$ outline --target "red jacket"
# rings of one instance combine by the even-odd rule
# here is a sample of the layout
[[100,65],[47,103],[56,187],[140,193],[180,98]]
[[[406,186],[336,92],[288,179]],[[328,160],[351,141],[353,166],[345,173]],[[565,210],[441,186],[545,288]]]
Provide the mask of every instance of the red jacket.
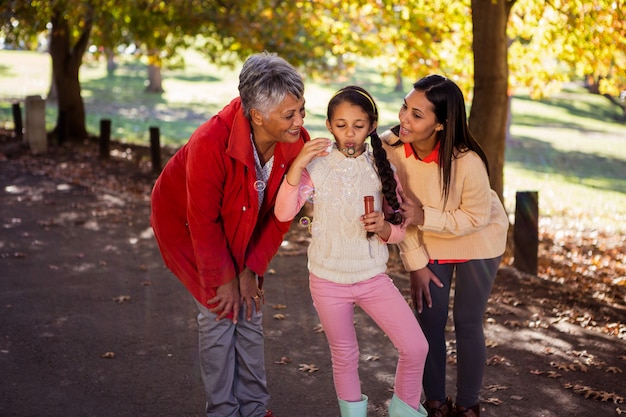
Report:
[[250,125],[242,110],[240,99],[236,98],[220,112],[198,128],[187,142],[168,162],[155,184],[152,194],[151,223],[165,263],[199,302],[206,306],[208,300],[215,296],[217,287],[234,279],[246,266],[262,277],[290,226],[290,222],[279,222],[274,215],[274,207],[277,191],[286,172],[306,141],[310,139],[307,131],[302,127],[301,140],[293,144],[278,142],[275,149],[273,168],[265,190],[266,194],[262,206],[258,208],[258,193],[254,186],[256,179],[255,161],[250,136]]

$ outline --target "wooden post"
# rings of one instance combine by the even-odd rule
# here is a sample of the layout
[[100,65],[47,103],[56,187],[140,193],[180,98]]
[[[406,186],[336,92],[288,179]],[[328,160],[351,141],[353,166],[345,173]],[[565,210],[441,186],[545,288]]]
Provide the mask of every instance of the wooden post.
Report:
[[161,169],[161,157],[160,136],[160,132],[158,127],[149,127],[150,137],[151,158],[152,164],[152,171],[155,173],[160,173]]
[[19,101],[12,104],[12,109],[14,124],[14,129],[16,138],[23,139],[23,128],[22,115]]
[[534,191],[516,192],[516,201],[514,231],[514,259],[513,266],[523,272],[536,275],[538,266],[538,222],[539,218],[538,201],[538,192]]
[[48,147],[46,127],[45,124],[45,101],[38,95],[34,95],[32,96],[27,96],[25,100],[26,129],[25,130],[24,140],[28,145],[33,154],[39,154],[47,152]]
[[100,153],[99,155],[101,159],[109,159],[110,155],[110,147],[111,125],[111,119],[100,119],[100,132],[99,145]]

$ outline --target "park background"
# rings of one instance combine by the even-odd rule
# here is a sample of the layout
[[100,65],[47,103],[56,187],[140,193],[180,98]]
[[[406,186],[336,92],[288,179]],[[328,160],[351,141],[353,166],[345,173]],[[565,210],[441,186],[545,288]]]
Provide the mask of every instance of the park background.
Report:
[[[275,50],[301,68],[306,77],[307,127],[314,135],[326,135],[324,127],[325,106],[333,91],[347,84],[361,84],[373,94],[381,108],[381,128],[393,126],[402,98],[416,79],[431,72],[443,73],[459,82],[468,97],[468,109],[482,108],[471,116],[484,144],[501,152],[501,194],[508,212],[513,214],[516,191],[539,191],[539,279],[568,289],[567,298],[550,314],[623,343],[626,332],[624,315],[626,276],[624,265],[624,234],[626,211],[626,137],[624,121],[624,4],[620,1],[580,1],[545,3],[530,1],[460,2],[444,7],[407,1],[390,8],[388,2],[301,2],[292,10],[286,2],[277,2],[274,10],[261,9],[265,2],[240,2],[240,8],[216,11],[217,21],[207,14],[196,15],[206,25],[170,25],[183,2],[143,2],[145,8],[101,2],[95,17],[108,17],[85,25],[83,1],[51,3],[76,6],[68,12],[42,6],[38,9],[0,9],[16,32],[2,28],[4,50],[0,51],[0,123],[9,132],[12,128],[11,105],[34,93],[48,99],[55,59],[46,50],[45,26],[52,19],[59,27],[68,22],[68,50],[76,55],[81,33],[91,24],[94,29],[80,59],[79,81],[87,134],[57,148],[58,104],[51,97],[46,104],[51,151],[84,152],[84,144],[97,142],[99,121],[112,119],[114,141],[113,160],[128,162],[128,172],[148,167],[149,159],[137,146],[148,146],[148,127],[158,126],[165,146],[172,151],[185,142],[193,130],[235,96],[238,70],[245,55],[265,49]],[[505,16],[505,21],[478,22],[479,30],[500,30],[485,37],[471,31],[487,2]],[[85,174],[87,166],[101,163],[86,151],[86,161],[71,175],[76,183],[98,183],[101,179]],[[48,176],[67,176],[66,163],[56,165],[43,157],[32,159]],[[496,93],[506,101],[476,103],[478,97]],[[120,170],[114,179],[120,183],[133,181]],[[480,55],[492,47],[501,51],[493,56]],[[199,39],[183,40],[194,32],[203,35]],[[502,49],[507,70],[502,77]],[[104,22],[119,25],[104,31]],[[537,321],[527,320],[522,327],[534,326]],[[599,400],[584,390],[591,402]],[[496,73],[485,77],[491,67]],[[573,303],[574,313],[566,308]]]

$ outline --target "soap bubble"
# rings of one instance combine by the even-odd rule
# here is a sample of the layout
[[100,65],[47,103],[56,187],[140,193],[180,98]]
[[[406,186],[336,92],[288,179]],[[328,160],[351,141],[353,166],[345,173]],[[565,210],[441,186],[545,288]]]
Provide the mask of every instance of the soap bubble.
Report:
[[313,187],[307,186],[301,186],[299,191],[301,195],[301,196],[305,198],[307,202],[312,203],[314,203],[315,194],[315,190]]
[[266,186],[265,182],[260,180],[258,180],[254,182],[254,187],[256,190],[260,192],[265,190]]
[[346,158],[342,163],[337,166],[340,175],[344,181],[350,180],[356,176],[358,168],[357,163],[354,159],[350,158]]

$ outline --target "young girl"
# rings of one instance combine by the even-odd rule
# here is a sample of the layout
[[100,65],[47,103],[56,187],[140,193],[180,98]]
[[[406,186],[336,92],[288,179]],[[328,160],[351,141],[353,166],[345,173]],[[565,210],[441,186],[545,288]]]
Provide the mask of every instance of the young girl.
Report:
[[[377,108],[371,95],[362,88],[350,86],[338,91],[329,101],[326,124],[336,143],[330,150],[331,140],[323,138],[314,139],[305,145],[289,170],[277,196],[275,214],[280,221],[288,221],[294,218],[313,190],[314,220],[311,226],[312,239],[308,251],[311,295],[329,344],[332,357],[334,383],[342,417],[366,417],[368,396],[362,394],[358,372],[359,350],[353,322],[353,305],[358,304],[385,332],[399,352],[394,394],[389,407],[390,417],[426,416],[425,410],[420,403],[421,382],[428,345],[417,321],[408,304],[386,273],[388,256],[387,243],[400,242],[405,232],[400,214],[396,180],[376,131],[378,116]],[[364,196],[374,196],[374,212],[364,215]],[[365,141],[370,136],[374,155],[368,149]]]
[[[508,220],[499,198],[490,187],[487,158],[468,128],[463,94],[455,83],[443,76],[431,75],[416,82],[413,89],[405,98],[399,114],[400,125],[383,134],[389,159],[395,166],[406,196],[401,210],[408,224],[405,239],[400,245],[401,255],[405,268],[410,271],[412,296],[421,324],[430,346],[424,377],[425,405],[429,415],[440,417],[479,417],[479,396],[486,356],[482,324],[487,302],[506,243]],[[456,406],[446,395],[446,354],[445,335],[450,291],[453,275],[456,279],[453,311],[457,353],[457,383]]]

